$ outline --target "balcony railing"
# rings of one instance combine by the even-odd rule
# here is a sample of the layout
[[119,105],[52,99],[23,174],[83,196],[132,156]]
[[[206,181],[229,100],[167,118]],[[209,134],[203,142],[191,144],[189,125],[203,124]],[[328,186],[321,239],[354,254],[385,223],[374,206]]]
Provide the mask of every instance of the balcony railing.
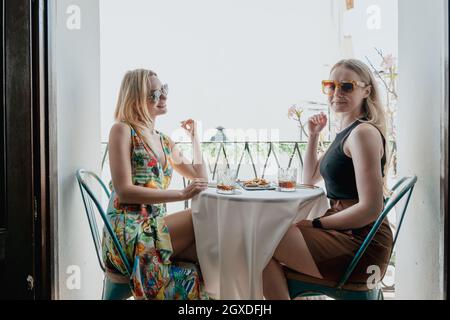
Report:
[[[276,164],[276,168],[285,167],[291,168],[294,164],[294,159],[297,158],[298,163],[297,167],[300,175],[302,174],[304,153],[306,149],[307,141],[295,141],[265,142],[237,141],[227,142],[205,142],[201,143],[202,151],[211,179],[215,180],[216,175],[219,165],[229,168],[232,167],[237,169],[237,176],[239,179],[244,160],[245,155],[248,156],[254,178],[265,178],[269,162],[272,156]],[[183,153],[189,157],[192,153],[192,145],[189,141],[176,143]],[[108,143],[102,142],[102,171],[108,159]],[[189,201],[184,201],[184,209],[189,209]],[[183,177],[183,187],[187,186],[189,182]],[[325,146],[329,145],[329,142],[324,142]],[[257,158],[259,162],[255,161]]]
[[[267,167],[272,156],[276,163],[277,167],[292,167],[294,160],[297,156],[300,171],[303,167],[303,159],[307,141],[258,142],[244,141],[234,141],[232,142],[205,142],[201,143],[203,154],[210,173],[214,181],[219,165],[223,165],[229,168],[234,165],[237,169],[238,178],[246,154],[248,156],[253,172],[255,178],[265,178]],[[179,142],[177,144],[184,154],[192,154],[192,144],[188,142]],[[108,159],[108,146],[106,142],[102,142],[102,171]],[[258,166],[263,163],[262,171],[258,172]],[[283,163],[282,159],[287,157],[287,161]],[[329,142],[324,142],[325,146],[329,146]],[[264,160],[258,163],[254,159]],[[238,161],[231,161],[234,159]]]

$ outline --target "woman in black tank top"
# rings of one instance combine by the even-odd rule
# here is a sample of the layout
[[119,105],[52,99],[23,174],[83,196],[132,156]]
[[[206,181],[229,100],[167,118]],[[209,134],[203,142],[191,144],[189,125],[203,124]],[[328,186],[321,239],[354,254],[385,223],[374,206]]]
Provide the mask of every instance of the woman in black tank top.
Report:
[[[316,279],[325,279],[337,283],[381,212],[384,204],[383,190],[385,185],[386,145],[386,128],[385,111],[380,101],[378,89],[373,75],[368,67],[361,61],[352,59],[339,61],[331,70],[330,80],[323,80],[322,89],[328,96],[330,106],[340,119],[340,125],[336,137],[324,155],[317,157],[318,136],[326,126],[328,119],[324,113],[311,117],[308,122],[309,139],[305,156],[303,173],[304,183],[312,185],[324,180],[331,208],[319,219],[312,221],[305,220],[291,227],[284,236],[263,273],[264,291],[266,299],[290,299],[282,265],[311,277],[311,283]],[[375,268],[380,276],[378,282],[384,276],[392,250],[392,233],[386,219],[348,281],[364,285]]]

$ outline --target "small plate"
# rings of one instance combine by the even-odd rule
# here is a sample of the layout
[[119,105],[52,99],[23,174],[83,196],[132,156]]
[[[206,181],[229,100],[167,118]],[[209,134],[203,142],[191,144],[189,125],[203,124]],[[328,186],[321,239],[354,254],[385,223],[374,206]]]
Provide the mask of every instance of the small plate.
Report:
[[275,190],[276,188],[276,186],[272,183],[266,184],[268,185],[253,187],[248,187],[244,185],[244,182],[240,182],[238,183],[240,187],[248,191],[254,191],[271,190]]
[[303,184],[297,184],[296,188],[299,189],[321,189],[318,187],[313,185]]

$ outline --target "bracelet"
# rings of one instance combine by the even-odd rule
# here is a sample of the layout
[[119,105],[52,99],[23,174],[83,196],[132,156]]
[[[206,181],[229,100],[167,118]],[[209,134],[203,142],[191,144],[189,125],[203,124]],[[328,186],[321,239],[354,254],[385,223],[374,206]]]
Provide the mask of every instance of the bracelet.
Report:
[[317,218],[313,220],[312,223],[312,224],[314,228],[323,229],[322,222],[321,224],[320,218]]

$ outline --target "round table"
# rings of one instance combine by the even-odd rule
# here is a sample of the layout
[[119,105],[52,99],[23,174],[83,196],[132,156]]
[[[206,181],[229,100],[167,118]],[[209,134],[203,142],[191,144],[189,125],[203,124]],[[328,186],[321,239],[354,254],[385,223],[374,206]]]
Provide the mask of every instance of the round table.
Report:
[[270,260],[278,244],[288,229],[292,224],[305,219],[312,219],[323,215],[330,206],[322,188],[300,188],[292,192],[266,191],[253,191],[239,190],[233,195],[218,194],[215,188],[210,188],[194,198],[192,202],[192,213],[196,242],[197,252],[207,292],[216,299],[263,299],[262,280],[262,273],[265,267]]

